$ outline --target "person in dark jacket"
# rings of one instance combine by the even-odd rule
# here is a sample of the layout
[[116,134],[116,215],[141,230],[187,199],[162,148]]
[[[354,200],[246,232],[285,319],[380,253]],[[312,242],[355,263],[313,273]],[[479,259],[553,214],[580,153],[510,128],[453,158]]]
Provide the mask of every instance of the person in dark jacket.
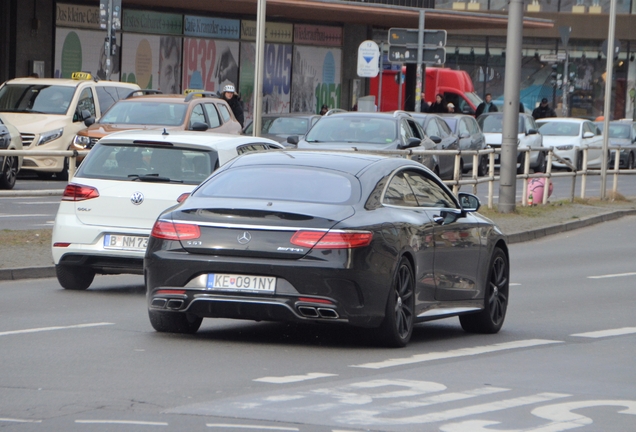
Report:
[[244,114],[242,104],[239,95],[235,93],[235,88],[232,84],[227,84],[223,89],[222,99],[226,101],[230,107],[236,119],[241,125],[242,128],[244,125]]
[[543,98],[539,106],[533,110],[532,116],[535,120],[543,118],[556,117],[556,113],[548,104],[548,98]]
[[421,113],[425,113],[429,112],[430,106],[428,102],[426,102],[425,98],[425,94],[423,91],[421,94],[420,111]]
[[482,113],[497,112],[498,112],[498,110],[494,103],[492,103],[492,97],[490,93],[485,94],[485,101],[479,104],[477,108],[475,113],[475,117],[479,117]]
[[428,111],[430,113],[447,113],[448,111],[447,107],[447,103],[444,98],[441,94],[437,94],[436,96],[436,100],[430,107]]

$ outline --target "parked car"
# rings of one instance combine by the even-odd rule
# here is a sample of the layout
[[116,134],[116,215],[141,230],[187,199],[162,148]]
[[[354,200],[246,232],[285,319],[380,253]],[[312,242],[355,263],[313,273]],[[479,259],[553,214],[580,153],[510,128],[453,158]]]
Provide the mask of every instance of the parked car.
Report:
[[477,197],[462,192],[456,198],[438,177],[414,160],[361,153],[305,152],[289,151],[244,155],[221,168],[179,205],[162,213],[153,227],[145,258],[146,283],[149,319],[153,327],[159,332],[196,333],[204,317],[347,324],[378,329],[377,336],[390,346],[404,346],[410,341],[414,323],[458,315],[463,328],[468,332],[495,333],[502,327],[508,303],[509,259],[505,236],[492,222],[475,213],[480,206]]
[[[261,132],[261,136],[266,137],[287,145],[287,137],[294,135],[301,137],[305,135],[307,132],[322,116],[317,114],[298,114],[292,113],[290,114],[268,114],[262,116]],[[253,131],[253,121],[250,121],[242,132],[247,135],[252,135]]]
[[[609,122],[609,145],[622,147],[620,151],[619,162],[619,168],[634,169],[635,165],[636,145],[636,123],[631,120],[619,120]],[[611,149],[609,165],[612,169],[614,167],[615,151]],[[604,122],[594,122],[602,133],[604,129]]]
[[[530,148],[530,168],[537,172],[545,172],[546,166],[546,150],[543,143],[543,138],[535,121],[531,115],[519,113],[518,132],[518,143],[517,172],[521,174],[524,170],[524,160],[526,152],[521,150]],[[477,118],[477,122],[485,137],[487,145],[496,149],[501,148],[503,137],[503,113],[499,112],[492,113],[484,113]],[[496,154],[495,161],[496,165],[500,163],[500,157]]]
[[[13,189],[19,172],[22,166],[23,156],[0,156],[0,189]],[[22,150],[23,148],[21,137],[18,130],[12,125],[0,114],[0,150]]]
[[52,250],[58,281],[65,289],[82,290],[90,286],[96,274],[142,273],[144,253],[150,231],[157,216],[165,209],[176,204],[179,198],[189,193],[216,169],[238,155],[249,152],[284,148],[279,143],[264,138],[221,134],[204,134],[186,131],[151,131],[116,132],[101,139],[89,153],[64,191],[54,225],[52,239]]
[[[459,146],[460,150],[470,150],[474,151],[486,149],[486,141],[483,133],[473,116],[460,114],[444,114],[440,116],[446,122],[453,133],[459,137]],[[488,155],[481,155],[478,160],[478,167],[477,172],[478,176],[483,176],[487,174],[488,170]],[[466,173],[473,169],[473,155],[462,155],[462,162],[463,172]]]
[[[560,118],[546,118],[538,120],[537,124],[541,133],[544,137],[544,145],[547,147],[554,147],[554,154],[566,160],[578,169],[576,170],[581,170],[583,165],[583,146],[589,146],[596,147],[588,149],[588,155],[587,166],[591,168],[600,168],[602,165],[602,150],[603,138],[601,132],[595,124],[589,120],[576,118]],[[558,168],[567,168],[567,165],[554,159],[552,165]]]
[[[0,88],[0,110],[6,119],[19,130],[25,150],[51,151],[72,149],[73,140],[76,133],[86,127],[85,120],[98,118],[117,100],[139,89],[138,84],[95,80],[89,73],[73,73],[73,79],[45,78],[18,78],[7,81]],[[50,179],[54,176],[59,180],[68,180],[68,158],[47,156],[25,156],[22,169],[34,171],[40,178]]]
[[100,138],[115,132],[127,130],[161,130],[165,129],[169,131],[184,130],[219,133],[240,134],[241,130],[241,125],[235,118],[227,102],[214,93],[206,92],[191,92],[186,95],[141,94],[133,91],[128,97],[117,102],[96,122],[78,132],[73,141],[73,149],[82,150],[91,148]]
[[[436,150],[459,150],[459,137],[452,131],[448,125],[440,116],[435,114],[415,113],[410,113],[421,125],[425,133],[436,145]],[[454,174],[455,155],[438,155],[439,165],[439,176],[444,179],[452,179]]]
[[[391,113],[352,112],[338,113],[324,117],[312,127],[302,140],[299,136],[291,136],[286,140],[293,145],[297,145],[299,149],[327,150],[332,149],[355,149],[363,151],[406,149],[423,150],[431,150],[436,148],[436,144],[426,136],[421,126],[410,114],[403,111],[396,111]],[[438,174],[440,171],[439,160],[437,156],[429,155],[415,155],[411,158],[423,164]]]

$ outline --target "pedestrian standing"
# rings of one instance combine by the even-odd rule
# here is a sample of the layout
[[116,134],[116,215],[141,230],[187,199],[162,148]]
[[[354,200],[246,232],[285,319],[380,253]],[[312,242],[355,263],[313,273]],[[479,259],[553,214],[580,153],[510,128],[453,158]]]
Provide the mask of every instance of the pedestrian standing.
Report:
[[244,125],[244,114],[240,96],[236,93],[234,85],[228,83],[223,89],[222,99],[226,101],[230,107],[236,119],[241,125],[242,128]]
[[549,106],[547,98],[543,98],[539,106],[534,109],[532,115],[535,120],[543,118],[556,117],[555,111]]
[[485,96],[485,101],[478,105],[478,106],[476,110],[475,116],[478,117],[483,113],[496,112],[498,112],[498,110],[494,103],[492,103],[492,96],[489,92]]
[[430,105],[425,99],[425,94],[423,91],[421,94],[420,113],[425,113],[429,112],[430,106]]
[[444,98],[441,94],[437,94],[436,96],[436,100],[430,107],[428,112],[431,113],[446,113],[448,112],[447,103]]

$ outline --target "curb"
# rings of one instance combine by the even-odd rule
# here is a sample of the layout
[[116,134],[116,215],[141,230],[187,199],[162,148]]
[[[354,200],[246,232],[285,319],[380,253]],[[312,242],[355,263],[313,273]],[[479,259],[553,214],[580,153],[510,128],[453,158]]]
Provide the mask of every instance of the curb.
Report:
[[0,281],[16,280],[55,277],[56,274],[54,266],[46,266],[42,267],[30,267],[24,268],[4,269],[0,269]]
[[628,209],[624,210],[616,210],[605,214],[597,215],[575,220],[557,225],[511,234],[507,235],[508,244],[511,244],[530,241],[542,238],[551,235],[574,230],[594,225],[603,222],[618,219],[625,216],[636,215],[636,209]]
[[[551,235],[574,230],[621,218],[625,216],[636,215],[636,209],[627,209],[625,210],[617,210],[603,214],[575,220],[557,225],[516,233],[508,234],[507,239],[508,244],[520,243],[539,239]],[[0,269],[0,281],[4,281],[56,277],[55,266],[45,266],[43,267],[34,267],[7,269]]]

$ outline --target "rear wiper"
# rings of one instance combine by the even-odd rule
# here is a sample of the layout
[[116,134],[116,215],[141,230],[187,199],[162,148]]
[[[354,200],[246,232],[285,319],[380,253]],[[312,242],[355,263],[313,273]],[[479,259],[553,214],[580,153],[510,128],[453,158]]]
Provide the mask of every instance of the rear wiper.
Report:
[[140,176],[136,174],[129,174],[127,177],[134,181],[157,182],[166,182],[179,183],[183,183],[183,180],[174,180],[164,176],[160,176],[156,172],[151,174],[147,174]]

